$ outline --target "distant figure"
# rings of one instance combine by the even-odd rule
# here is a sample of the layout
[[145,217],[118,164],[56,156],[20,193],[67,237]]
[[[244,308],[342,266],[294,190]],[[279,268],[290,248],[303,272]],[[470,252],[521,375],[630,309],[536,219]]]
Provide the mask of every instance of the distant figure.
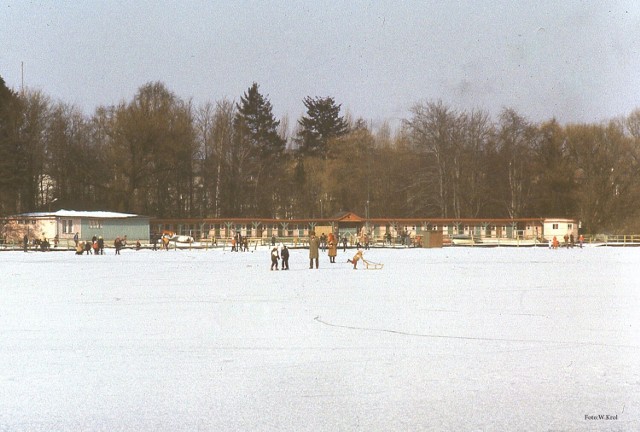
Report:
[[79,234],[77,231],[74,235],[73,239],[76,247],[79,245]]
[[559,245],[559,242],[556,236],[554,236],[552,241],[553,249],[558,249]]
[[157,246],[158,238],[156,234],[155,233],[151,235],[152,250],[155,251],[157,250]]
[[328,245],[328,254],[330,261],[330,263],[335,263],[335,259],[337,255],[337,242],[335,237],[333,233],[329,233],[327,247]]
[[91,254],[92,246],[91,242],[88,239],[84,244],[84,249],[87,255],[89,255]]
[[59,236],[56,234],[54,237],[54,248],[57,248],[59,241]]
[[102,236],[100,236],[97,241],[98,245],[99,254],[102,255],[104,255],[104,240]]
[[347,246],[347,240],[346,236],[343,236],[342,240],[343,246],[343,252],[346,252]]
[[25,234],[23,238],[23,246],[24,252],[27,252],[28,250],[28,236]]
[[274,271],[274,266],[276,271],[277,269],[278,271],[278,261],[279,259],[278,248],[274,246],[271,251],[271,266],[270,270]]
[[162,238],[163,247],[167,252],[169,249],[169,241],[170,241],[168,236],[164,235]]
[[323,232],[320,237],[320,246],[322,251],[324,252],[326,249],[327,242],[327,238],[325,234]]
[[123,243],[120,237],[116,237],[116,238],[114,241],[115,253],[116,255],[120,255],[120,251],[123,245]]
[[358,250],[352,259],[348,259],[347,262],[353,264],[353,268],[356,269],[357,269],[357,262],[363,259],[363,252],[360,250]]
[[76,250],[75,254],[78,255],[82,255],[84,252],[84,244],[81,242],[80,242],[76,245],[75,250]]
[[585,237],[581,234],[580,233],[579,240],[579,247],[582,248],[583,248],[584,238]]
[[274,246],[276,245],[276,239],[275,235],[272,235],[271,241],[271,245]]
[[315,231],[311,231],[310,233],[309,246],[309,250],[310,268],[312,270],[315,259],[315,268],[318,269],[319,265],[319,239],[315,236]]
[[281,253],[280,253],[282,261],[282,265],[281,266],[282,270],[289,270],[289,251],[286,245],[283,245],[282,248]]
[[139,251],[141,248],[141,244],[139,240],[137,240],[136,243],[136,251]]

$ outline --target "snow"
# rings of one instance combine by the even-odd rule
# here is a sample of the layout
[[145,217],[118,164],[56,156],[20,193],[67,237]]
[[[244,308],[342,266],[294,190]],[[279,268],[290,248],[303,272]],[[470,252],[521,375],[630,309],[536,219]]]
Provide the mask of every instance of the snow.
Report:
[[[592,247],[581,249],[509,248],[377,249],[364,252],[366,259],[385,264],[383,270],[354,270],[346,261],[355,251],[340,252],[334,265],[323,255],[318,270],[308,268],[308,250],[291,250],[290,271],[270,271],[269,247],[259,247],[255,252],[233,253],[221,250],[122,251],[122,255],[77,256],[70,252],[1,252],[0,262],[0,431],[191,431],[280,430],[292,431],[487,430],[640,430],[640,317],[639,249]],[[597,415],[617,415],[617,420],[585,419]]]
[[24,213],[17,216],[24,217],[55,217],[78,218],[101,218],[105,219],[110,218],[128,218],[139,217],[138,215],[125,213],[102,211],[84,211],[66,210],[62,209],[54,212],[46,212]]

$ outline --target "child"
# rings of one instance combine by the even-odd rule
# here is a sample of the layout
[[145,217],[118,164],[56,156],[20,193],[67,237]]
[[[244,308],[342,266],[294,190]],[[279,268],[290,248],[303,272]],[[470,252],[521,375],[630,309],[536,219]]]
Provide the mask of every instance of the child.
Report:
[[279,258],[278,249],[277,247],[273,247],[271,251],[271,270],[274,270],[274,266],[275,266],[275,270],[278,270],[278,260]]
[[357,264],[359,260],[363,260],[363,252],[360,250],[358,250],[352,259],[348,259],[348,263],[353,263],[353,268],[356,269],[357,269]]

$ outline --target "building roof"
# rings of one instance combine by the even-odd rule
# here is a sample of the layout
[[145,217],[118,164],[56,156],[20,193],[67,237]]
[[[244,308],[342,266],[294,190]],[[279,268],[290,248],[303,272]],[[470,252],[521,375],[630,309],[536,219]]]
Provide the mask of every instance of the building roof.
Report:
[[52,217],[82,218],[118,219],[129,218],[144,218],[145,216],[123,213],[103,211],[84,211],[66,210],[62,209],[54,212],[43,212],[23,213],[13,217],[47,218]]

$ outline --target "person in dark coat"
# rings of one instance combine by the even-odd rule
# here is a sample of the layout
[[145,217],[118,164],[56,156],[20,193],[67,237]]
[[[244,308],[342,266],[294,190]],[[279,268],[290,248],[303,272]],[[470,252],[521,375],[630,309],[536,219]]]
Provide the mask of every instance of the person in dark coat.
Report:
[[23,246],[24,252],[27,252],[28,250],[28,236],[25,234],[23,238]]
[[86,241],[85,244],[84,249],[87,255],[91,254],[92,247],[92,243],[90,241]]
[[282,264],[281,266],[282,270],[289,270],[289,251],[286,245],[283,245],[280,253],[282,260]]
[[99,254],[102,255],[104,255],[104,240],[102,236],[100,236],[97,241],[98,245]]
[[114,241],[115,253],[116,255],[120,255],[120,251],[122,247],[123,244],[121,239],[119,238],[121,237],[116,237],[116,238]]

